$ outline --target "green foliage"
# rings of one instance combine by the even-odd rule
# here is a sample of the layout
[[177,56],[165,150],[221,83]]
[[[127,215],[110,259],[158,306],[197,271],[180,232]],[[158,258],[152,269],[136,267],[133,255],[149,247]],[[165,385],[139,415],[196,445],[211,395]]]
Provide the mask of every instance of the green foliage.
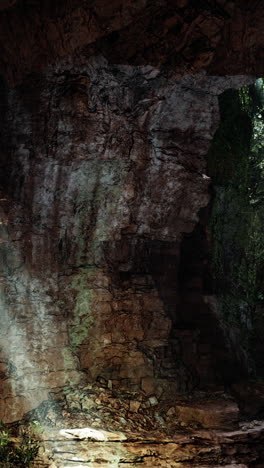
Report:
[[10,436],[9,431],[5,430],[2,422],[0,422],[0,467],[7,468],[27,468],[31,466],[38,453],[39,447],[39,443],[31,438],[27,432],[23,433],[19,445],[16,445],[12,440]]
[[30,434],[31,432],[34,435],[40,435],[44,432],[44,428],[42,424],[37,420],[33,420],[29,425]]
[[240,329],[242,344],[251,355],[251,359],[255,367],[253,371],[264,376],[264,366],[259,366],[257,357],[264,334],[264,320],[262,316],[264,308],[264,286],[263,282],[264,246],[264,237],[263,233],[264,221],[264,134],[264,103],[263,80],[258,80],[255,85],[238,90],[229,90],[220,97],[221,124],[216,134],[208,156],[208,164],[209,174],[212,178],[215,193],[211,216],[211,227],[213,242],[213,252],[211,264],[214,292],[217,296],[219,305],[227,324]]

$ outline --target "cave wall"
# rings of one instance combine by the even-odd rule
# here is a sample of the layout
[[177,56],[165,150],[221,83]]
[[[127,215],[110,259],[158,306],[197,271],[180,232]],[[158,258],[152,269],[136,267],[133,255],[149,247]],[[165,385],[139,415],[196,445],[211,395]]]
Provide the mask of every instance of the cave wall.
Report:
[[[200,387],[225,385],[223,367],[230,350],[224,349],[225,337],[219,326],[213,299],[209,297],[203,283],[203,271],[196,274],[197,262],[185,249],[188,235],[198,226],[200,210],[208,205],[210,195],[205,156],[219,121],[218,95],[228,88],[240,87],[253,79],[242,75],[258,71],[260,40],[253,27],[252,44],[241,42],[241,53],[235,65],[220,65],[223,72],[228,68],[229,77],[207,76],[206,69],[213,75],[227,40],[227,30],[237,31],[237,16],[246,5],[242,2],[235,10],[233,2],[195,2],[180,2],[176,5],[144,2],[124,6],[122,2],[94,2],[89,10],[85,2],[31,2],[26,6],[20,0],[12,8],[4,10],[0,17],[3,52],[1,62],[3,80],[1,94],[2,121],[1,132],[1,330],[1,376],[0,417],[6,420],[15,420],[47,398],[48,392],[65,386],[104,378],[108,388],[138,390],[166,397],[166,392],[182,392]],[[256,11],[248,10],[247,21],[252,22]],[[244,59],[252,49],[254,59]],[[247,26],[240,20],[242,31]],[[198,271],[204,259],[198,261]]]
[[261,76],[263,72],[263,6],[261,0],[246,1],[218,0],[139,0],[131,2],[99,0],[72,0],[51,2],[51,0],[0,0],[0,40],[2,53],[0,63],[1,75],[13,84],[23,81],[28,74],[44,69],[48,63],[54,63],[58,57],[71,57],[85,50],[88,55],[101,53],[112,63],[139,65],[151,65],[163,69],[174,77],[207,69],[211,75],[235,75],[244,74]]
[[[9,90],[2,153],[2,243],[2,318],[1,335],[3,372],[2,410],[4,418],[17,417],[16,406],[20,413],[41,402],[49,389],[86,380],[106,379],[111,387],[163,393],[168,385],[176,391],[190,390],[201,381],[214,381],[216,377],[211,355],[207,353],[207,360],[196,350],[199,343],[199,326],[188,319],[180,301],[177,280],[182,234],[193,230],[198,220],[198,212],[209,200],[205,155],[219,119],[217,96],[226,87],[241,86],[247,78],[208,78],[203,74],[185,77],[175,82],[166,79],[158,70],[148,67],[110,66],[104,58],[96,57],[81,64],[60,62],[44,75],[33,75],[27,83]],[[188,309],[203,309],[202,289],[198,298]]]

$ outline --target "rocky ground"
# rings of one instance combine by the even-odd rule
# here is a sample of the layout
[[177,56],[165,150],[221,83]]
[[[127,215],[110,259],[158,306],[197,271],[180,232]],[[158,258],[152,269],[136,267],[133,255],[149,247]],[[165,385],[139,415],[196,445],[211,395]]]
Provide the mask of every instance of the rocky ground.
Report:
[[197,392],[191,395],[178,396],[177,400],[155,395],[148,396],[138,392],[125,392],[117,394],[107,387],[107,381],[94,384],[66,388],[57,392],[50,393],[49,398],[38,409],[27,414],[19,430],[26,425],[32,434],[40,440],[41,448],[34,467],[68,468],[73,467],[121,467],[125,466],[136,467],[173,467],[178,468],[201,467],[205,468],[210,467],[240,468],[263,467],[264,451],[264,420],[249,418],[238,406],[234,398],[222,391],[213,393]]

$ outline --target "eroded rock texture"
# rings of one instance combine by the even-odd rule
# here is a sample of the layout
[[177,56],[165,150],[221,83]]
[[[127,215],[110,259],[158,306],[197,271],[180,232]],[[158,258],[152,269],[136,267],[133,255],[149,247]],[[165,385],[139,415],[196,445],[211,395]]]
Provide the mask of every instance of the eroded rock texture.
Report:
[[[246,78],[227,79],[208,78],[203,75],[189,76],[176,82],[168,81],[155,68],[110,67],[104,58],[95,58],[82,64],[59,64],[45,75],[33,77],[27,84],[9,91],[8,95],[2,173],[2,226],[3,322],[2,329],[5,390],[2,394],[6,417],[12,417],[8,403],[14,408],[13,391],[18,394],[20,411],[24,391],[32,390],[30,406],[43,399],[43,390],[82,379],[95,379],[100,376],[108,380],[110,386],[140,389],[152,393],[159,384],[162,390],[169,380],[176,391],[190,389],[199,384],[221,379],[209,353],[200,349],[199,326],[193,326],[187,312],[194,306],[196,315],[209,313],[211,305],[202,298],[202,285],[189,286],[194,290],[193,305],[182,303],[177,283],[182,233],[192,232],[198,220],[198,210],[207,205],[209,198],[204,156],[216,127],[218,115],[217,96],[225,87],[240,86]],[[199,276],[188,280],[201,282]],[[211,345],[202,339],[201,345]],[[8,369],[10,380],[5,378]]]
[[[247,375],[246,359],[238,348],[235,353],[228,333],[221,325],[213,297],[209,295],[206,283],[208,252],[208,241],[206,208],[210,198],[205,156],[219,121],[217,96],[227,88],[237,88],[252,81],[252,75],[260,70],[261,39],[257,33],[261,8],[250,33],[251,42],[241,40],[237,61],[233,60],[239,35],[253,20],[258,1],[249,8],[244,1],[234,8],[233,2],[130,2],[76,2],[2,2],[0,18],[2,51],[1,66],[3,81],[1,87],[1,246],[1,303],[0,354],[1,378],[0,415],[5,421],[15,421],[47,400],[50,392],[63,392],[66,385],[72,387],[100,381],[112,392],[138,392],[142,398],[152,398],[154,403],[197,389],[216,391]],[[129,412],[131,421],[141,404],[129,395]],[[176,419],[184,420],[184,412],[172,406]],[[157,413],[157,422],[163,426],[167,421]],[[168,466],[168,459],[155,466]],[[174,457],[175,466],[183,460]],[[247,9],[246,24],[242,14]]]
[[121,0],[110,1],[102,0],[70,0],[53,2],[49,0],[12,1],[2,0],[0,6],[3,11],[0,18],[1,44],[2,49],[1,60],[1,73],[13,83],[20,81],[29,73],[40,69],[57,58],[77,54],[84,48],[91,55],[90,45],[96,54],[102,53],[114,63],[129,63],[135,65],[143,65],[150,64],[154,66],[163,67],[172,74],[193,73],[200,69],[210,69],[210,73],[225,74],[262,74],[263,48],[263,6],[261,0],[235,2],[231,0],[211,0],[207,1],[197,0],[141,0],[125,2]]

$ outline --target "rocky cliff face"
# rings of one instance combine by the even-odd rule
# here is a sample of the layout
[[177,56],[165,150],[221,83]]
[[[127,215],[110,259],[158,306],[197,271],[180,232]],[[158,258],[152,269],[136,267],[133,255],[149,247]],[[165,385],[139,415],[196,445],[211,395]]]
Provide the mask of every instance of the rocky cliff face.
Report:
[[[179,291],[178,278],[180,268],[187,271],[181,252],[182,233],[192,232],[198,221],[199,210],[208,204],[209,196],[204,156],[216,128],[218,118],[217,95],[226,87],[241,86],[245,78],[222,79],[197,75],[185,77],[175,83],[166,79],[159,71],[150,67],[110,67],[104,58],[94,58],[80,65],[60,63],[45,75],[35,76],[28,83],[8,92],[3,154],[2,183],[2,233],[3,317],[2,334],[5,390],[2,394],[6,417],[11,417],[12,412],[7,402],[14,408],[13,392],[17,393],[20,402],[25,400],[26,409],[43,399],[43,391],[69,383],[101,377],[109,381],[109,386],[154,392],[156,386],[167,387],[167,380],[178,390],[192,389],[197,384],[221,379],[212,367],[210,352],[197,351],[197,346],[210,344],[201,339],[199,326],[192,323],[190,307],[195,307],[199,321],[201,313],[210,316],[211,305],[203,294],[202,276],[189,266],[196,258],[186,259],[190,271],[184,281],[194,282],[190,287],[191,298],[182,298],[184,291]],[[30,402],[26,402],[26,393],[31,390]]]
[[[94,2],[88,7],[85,2],[30,2],[27,6],[21,1],[11,8],[4,1],[0,18],[3,48],[1,102],[1,246],[1,283],[0,376],[1,380],[0,415],[5,421],[15,421],[48,400],[50,393],[62,395],[66,386],[80,396],[83,388],[96,382],[115,394],[129,392],[127,411],[133,419],[144,399],[152,398],[146,406],[175,399],[177,395],[197,389],[217,391],[248,373],[243,355],[231,350],[227,332],[220,323],[214,300],[207,287],[208,236],[206,208],[210,198],[205,156],[219,121],[218,95],[228,88],[237,88],[253,81],[250,75],[259,70],[260,41],[253,28],[250,34],[251,42],[241,42],[237,62],[230,61],[237,46],[235,39],[231,41],[230,54],[223,55],[229,36],[237,38],[253,19],[255,13],[248,12],[246,26],[241,16],[244,2],[235,10],[232,2],[208,2],[206,7],[198,2],[157,3],[137,2],[132,4]],[[60,404],[64,397],[56,398],[55,414],[64,414]],[[167,421],[162,411],[152,417],[162,425]],[[177,418],[185,420],[177,407],[167,417],[177,414]],[[230,76],[212,76],[220,71]]]

